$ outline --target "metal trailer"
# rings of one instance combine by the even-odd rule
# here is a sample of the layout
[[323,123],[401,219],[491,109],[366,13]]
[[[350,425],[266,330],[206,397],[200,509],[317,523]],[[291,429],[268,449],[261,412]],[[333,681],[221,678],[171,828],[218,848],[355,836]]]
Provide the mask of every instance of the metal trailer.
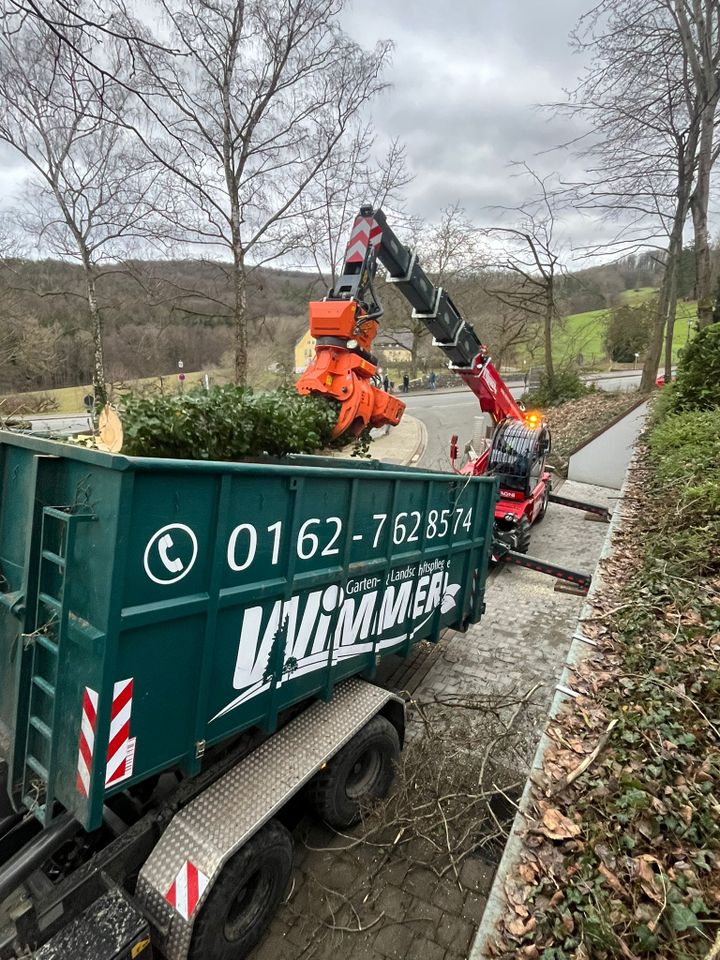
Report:
[[330,823],[352,824],[363,800],[388,790],[405,727],[401,698],[371,683],[382,657],[408,654],[413,643],[480,619],[497,491],[495,480],[320,458],[241,464],[131,458],[0,432],[0,959],[21,956],[83,960],[147,957],[155,944],[169,960],[237,960],[256,944],[284,892],[293,863],[289,824],[303,800],[312,803]]

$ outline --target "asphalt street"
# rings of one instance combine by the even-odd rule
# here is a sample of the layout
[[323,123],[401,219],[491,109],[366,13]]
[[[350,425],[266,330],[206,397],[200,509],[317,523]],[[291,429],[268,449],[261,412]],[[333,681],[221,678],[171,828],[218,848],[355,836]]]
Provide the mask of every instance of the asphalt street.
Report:
[[477,399],[468,390],[466,393],[452,392],[418,396],[409,395],[406,401],[408,413],[425,423],[427,431],[427,445],[424,453],[414,466],[450,471],[449,445],[451,434],[458,433],[461,452],[465,443],[473,437],[474,417],[480,412]]
[[[449,445],[452,434],[457,432],[459,439],[459,448],[461,456],[465,445],[474,435],[475,417],[480,413],[478,401],[468,389],[429,393],[400,395],[407,405],[408,413],[422,421],[427,428],[427,446],[423,455],[415,466],[450,471]],[[640,381],[640,372],[600,378],[587,378],[587,382],[595,381],[600,389],[611,391],[627,391],[636,389]],[[517,398],[523,394],[523,386],[510,384],[511,393]]]

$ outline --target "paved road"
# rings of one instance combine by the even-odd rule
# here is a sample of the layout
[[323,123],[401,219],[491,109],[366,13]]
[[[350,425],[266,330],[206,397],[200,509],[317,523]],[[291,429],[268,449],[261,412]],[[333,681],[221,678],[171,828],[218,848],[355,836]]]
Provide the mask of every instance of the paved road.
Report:
[[612,392],[625,392],[636,390],[640,382],[641,374],[639,371],[615,376],[586,377],[582,379],[589,383],[596,382],[599,389]]
[[[459,448],[461,456],[465,444],[472,439],[475,428],[475,419],[480,413],[478,401],[469,390],[417,395],[409,394],[406,400],[408,412],[422,421],[426,426],[428,438],[427,446],[424,454],[416,466],[450,471],[449,446],[451,435],[457,432],[459,439]],[[522,386],[511,386],[511,392],[517,399],[523,394]]]
[[87,414],[49,414],[47,415],[35,416],[21,419],[28,419],[32,424],[33,431],[63,434],[69,434],[92,431],[91,420]]
[[[458,434],[461,455],[465,444],[472,439],[475,427],[475,418],[480,412],[477,399],[467,390],[430,393],[416,395],[412,393],[402,398],[407,404],[408,412],[422,421],[426,426],[428,437],[427,447],[423,456],[416,465],[422,467],[444,470],[450,470],[449,449],[450,438],[454,432]],[[640,372],[608,377],[586,378],[586,382],[596,382],[599,389],[610,391],[628,391],[637,389],[640,381]],[[509,385],[513,396],[519,398],[523,392],[522,385]]]
[[472,438],[474,427],[474,417],[480,412],[477,399],[468,391],[417,396],[409,395],[406,402],[408,413],[422,421],[427,428],[427,446],[425,452],[415,466],[450,471],[449,446],[451,434],[458,433],[461,447]]

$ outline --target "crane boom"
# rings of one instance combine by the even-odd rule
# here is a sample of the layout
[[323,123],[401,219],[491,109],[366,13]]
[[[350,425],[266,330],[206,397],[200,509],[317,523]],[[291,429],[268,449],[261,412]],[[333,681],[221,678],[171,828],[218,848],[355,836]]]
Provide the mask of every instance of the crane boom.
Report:
[[376,257],[388,272],[389,278],[412,305],[414,319],[421,320],[433,335],[433,345],[441,349],[449,360],[448,367],[460,376],[478,398],[482,410],[490,415],[496,424],[507,418],[522,420],[524,415],[491,360],[487,347],[483,345],[472,325],[462,317],[459,310],[443,286],[436,287],[428,277],[417,256],[401,243],[387,223],[384,213],[380,210],[372,212],[365,208],[360,213],[370,217],[381,230],[376,246]]
[[[316,357],[296,383],[299,393],[323,395],[340,403],[335,435],[351,432],[359,435],[365,427],[399,423],[405,404],[373,383],[378,363],[371,350],[383,310],[372,286],[379,262],[386,270],[389,278],[413,307],[413,314],[433,335],[433,342],[448,358],[448,367],[464,381],[478,399],[481,410],[491,416],[495,426],[491,441],[464,465],[461,472],[473,474],[491,473],[500,479],[500,495],[496,508],[495,537],[512,550],[527,551],[530,525],[543,516],[550,496],[550,475],[545,469],[545,459],[550,449],[550,436],[545,421],[536,414],[526,414],[518,405],[492,362],[489,351],[443,287],[434,285],[415,253],[400,242],[381,211],[365,205],[356,216],[346,250],[342,275],[323,301],[309,303],[310,332],[316,339]],[[456,436],[450,450],[457,451]],[[455,453],[450,460],[455,469]]]
[[477,397],[481,408],[498,424],[507,419],[523,421],[523,413],[493,364],[487,348],[480,340],[472,325],[463,318],[447,291],[430,280],[417,255],[400,241],[388,223],[382,210],[364,206],[355,219],[346,250],[342,275],[325,300],[310,304],[310,330],[316,341],[316,357],[297,383],[299,392],[328,395],[340,401],[341,407],[336,434],[351,430],[358,434],[364,427],[398,423],[405,404],[380,390],[370,382],[377,371],[377,361],[370,351],[383,310],[374,292],[373,284],[378,262],[386,269],[389,278],[413,307],[413,318],[421,321],[433,335],[433,344],[446,354],[449,368],[460,376]]

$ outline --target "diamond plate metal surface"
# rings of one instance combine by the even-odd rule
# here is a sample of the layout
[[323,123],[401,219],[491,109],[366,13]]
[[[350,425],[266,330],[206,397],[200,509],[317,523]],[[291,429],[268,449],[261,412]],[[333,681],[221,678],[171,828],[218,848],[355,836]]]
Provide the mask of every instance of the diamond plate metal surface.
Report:
[[[194,920],[226,860],[269,819],[311,778],[313,774],[364,726],[389,701],[398,697],[359,679],[349,679],[336,687],[331,702],[317,701],[243,760],[176,815],[141,870],[135,895],[162,936],[159,946],[168,960],[185,960],[190,947]],[[189,858],[210,880],[194,914],[187,922],[168,903],[165,896],[183,864]]]

